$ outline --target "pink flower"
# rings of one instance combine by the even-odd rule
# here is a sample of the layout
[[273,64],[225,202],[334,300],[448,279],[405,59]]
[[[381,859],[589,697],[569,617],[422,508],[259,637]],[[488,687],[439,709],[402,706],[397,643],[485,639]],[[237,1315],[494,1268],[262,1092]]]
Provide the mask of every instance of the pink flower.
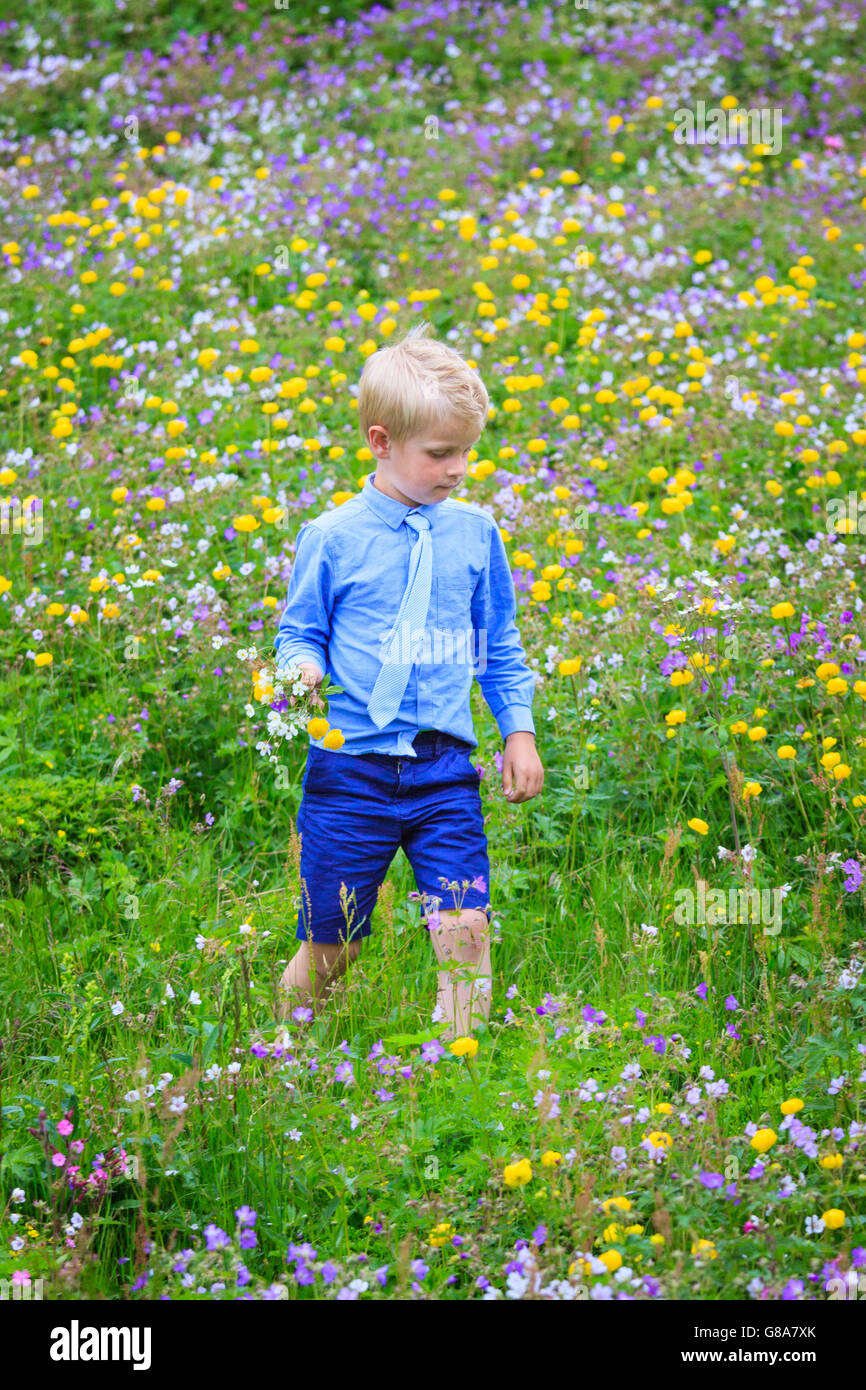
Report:
[[76,1153],[81,1153],[84,1148],[84,1141],[80,1139],[78,1139],[71,1141],[70,1148]]
[[73,1129],[72,1123],[66,1119],[62,1119],[57,1126],[58,1133],[65,1137],[72,1133]]
[[55,1152],[52,1157],[52,1164],[57,1167],[60,1167],[64,1165],[66,1161],[66,1157],[63,1153]]
[[21,1269],[19,1270],[14,1270],[12,1276],[12,1281],[13,1285],[29,1285],[31,1281],[31,1277],[27,1269]]

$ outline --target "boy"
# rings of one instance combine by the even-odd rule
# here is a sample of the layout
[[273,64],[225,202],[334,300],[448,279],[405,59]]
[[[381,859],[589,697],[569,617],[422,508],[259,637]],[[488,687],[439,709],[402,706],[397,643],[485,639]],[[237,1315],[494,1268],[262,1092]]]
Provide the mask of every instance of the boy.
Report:
[[468,697],[475,674],[505,741],[501,788],[513,805],[539,794],[545,774],[536,750],[531,707],[535,685],[515,624],[516,603],[509,563],[498,527],[479,506],[450,498],[487,421],[488,395],[480,378],[453,349],[428,337],[425,323],[368,358],[360,381],[358,411],[361,433],[377,462],[359,494],[303,525],[275,644],[280,662],[297,661],[312,688],[329,672],[343,692],[330,698],[328,718],[346,739],[337,751],[311,739],[297,822],[301,843],[302,902],[296,935],[303,943],[282,977],[284,1019],[298,1003],[316,1007],[327,987],[357,958],[387,869],[401,844],[411,863],[439,965],[437,1019],[445,1017],[447,1042],[489,1019],[491,974],[488,909],[489,869],[477,771],[468,756],[476,745]]

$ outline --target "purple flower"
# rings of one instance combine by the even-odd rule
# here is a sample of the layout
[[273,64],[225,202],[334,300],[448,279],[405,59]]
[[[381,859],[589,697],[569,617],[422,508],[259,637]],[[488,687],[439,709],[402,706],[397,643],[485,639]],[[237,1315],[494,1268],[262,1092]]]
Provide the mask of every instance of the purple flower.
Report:
[[861,886],[863,882],[863,873],[857,860],[850,858],[842,864],[842,867],[849,876],[843,884],[844,890],[849,893],[856,892]]
[[738,1001],[736,999],[734,995],[730,995],[725,998],[724,1005],[725,1009],[729,1011],[736,1011],[739,1007]]
[[256,1247],[258,1243],[256,1233],[251,1229],[247,1228],[242,1231],[239,1238],[239,1244],[242,1249],[251,1249]]
[[226,1248],[231,1244],[230,1239],[226,1232],[211,1222],[204,1230],[207,1250],[212,1251],[222,1248]]
[[331,1284],[336,1278],[338,1274],[338,1269],[332,1262],[326,1261],[321,1268],[321,1276],[325,1284]]
[[251,1226],[255,1225],[257,1218],[257,1213],[248,1206],[245,1205],[235,1211],[236,1220],[243,1226]]
[[724,1184],[724,1178],[722,1174],[711,1172],[702,1172],[699,1179],[702,1185],[709,1189],[716,1189],[721,1188]]
[[707,983],[703,982],[696,988],[696,992],[701,999],[706,1000],[708,989]]

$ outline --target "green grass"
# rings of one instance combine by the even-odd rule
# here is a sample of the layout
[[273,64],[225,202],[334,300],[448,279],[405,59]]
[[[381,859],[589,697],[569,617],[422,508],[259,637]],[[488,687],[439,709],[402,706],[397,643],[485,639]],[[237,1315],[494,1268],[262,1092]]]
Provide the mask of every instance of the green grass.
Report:
[[[838,78],[825,112],[847,148],[828,150],[796,109],[782,154],[729,172],[722,198],[706,185],[706,149],[680,164],[666,126],[684,100],[783,105],[805,80],[796,43],[767,57],[761,15],[736,13],[741,53],[682,91],[644,32],[660,24],[683,54],[722,43],[714,7],[622,5],[597,14],[558,4],[523,12],[463,9],[428,38],[423,11],[391,9],[353,40],[322,30],[317,7],[292,7],[291,25],[310,42],[281,46],[281,12],[135,4],[92,6],[106,48],[6,107],[7,169],[0,196],[3,254],[0,500],[39,498],[42,542],[5,523],[0,541],[0,1009],[4,1042],[0,1279],[25,1268],[51,1298],[225,1299],[252,1296],[469,1299],[531,1292],[508,1262],[536,1260],[546,1297],[682,1299],[827,1298],[826,1280],[859,1265],[863,1245],[863,888],[844,886],[864,859],[863,534],[827,538],[827,501],[865,488],[859,363],[862,181],[851,135],[860,84],[855,31],[818,33],[809,57]],[[545,791],[527,805],[506,804],[495,762],[502,741],[476,687],[472,701],[493,878],[493,1009],[475,1054],[429,1059],[436,966],[402,853],[382,886],[372,934],[338,997],[316,1018],[277,1025],[278,981],[296,946],[302,742],[279,751],[284,775],[257,752],[265,714],[246,715],[252,667],[271,653],[299,525],[367,474],[352,400],[369,344],[394,340],[425,314],[481,369],[494,409],[477,453],[497,466],[462,489],[508,532],[523,645],[543,676],[534,704]],[[220,63],[168,61],[149,70],[154,99],[139,106],[141,149],[122,138],[129,94],[100,80],[168,49],[182,31],[223,35]],[[710,890],[788,888],[778,935],[754,921],[679,922],[676,905],[701,882]],[[781,286],[804,253],[815,281],[801,307],[761,301],[754,282],[767,273]],[[89,52],[57,7],[31,5],[27,23],[75,59]],[[592,103],[588,125],[549,111],[551,97]],[[757,395],[754,416],[733,412],[725,380]],[[698,392],[683,388],[695,343],[709,367]],[[692,660],[692,682],[672,687],[666,655]],[[4,61],[24,65],[20,29],[0,38]],[[843,693],[816,672],[828,661],[849,665]],[[56,133],[84,131],[77,171]],[[78,407],[69,436],[54,433],[63,401]],[[453,213],[475,215],[479,234],[461,241]],[[781,1124],[790,1098],[813,1137]],[[478,281],[494,291],[495,316],[479,315]],[[776,1134],[761,1172],[754,1128]],[[307,375],[303,395],[275,395],[277,385]],[[664,507],[678,469],[685,510]],[[831,1209],[845,1214],[837,1229],[808,1224]],[[247,513],[262,519],[251,537],[230,526]],[[527,587],[552,565],[550,596]],[[596,254],[591,269],[572,268],[580,245]],[[284,510],[279,524],[264,521],[262,497]],[[254,1246],[236,1212],[256,1211]],[[617,185],[628,216],[605,212]],[[285,429],[260,408],[278,399]],[[327,281],[297,302],[310,273]],[[605,372],[616,400],[595,399]],[[413,82],[395,71],[412,50]],[[481,150],[473,128],[498,127]]]

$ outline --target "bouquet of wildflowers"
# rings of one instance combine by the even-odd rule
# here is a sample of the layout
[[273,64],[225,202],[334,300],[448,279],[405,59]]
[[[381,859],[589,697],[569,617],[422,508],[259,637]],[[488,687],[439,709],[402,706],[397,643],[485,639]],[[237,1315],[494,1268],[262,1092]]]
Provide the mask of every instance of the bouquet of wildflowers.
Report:
[[252,700],[245,705],[245,714],[251,719],[256,713],[255,703],[266,707],[266,738],[259,740],[255,746],[260,755],[276,765],[278,761],[278,750],[283,743],[305,734],[332,750],[339,749],[345,740],[341,730],[330,725],[327,717],[328,695],[341,692],[341,688],[331,684],[327,674],[317,687],[310,686],[297,662],[281,662],[278,657],[261,662],[255,647],[237,652],[239,659],[250,664],[252,671]]

